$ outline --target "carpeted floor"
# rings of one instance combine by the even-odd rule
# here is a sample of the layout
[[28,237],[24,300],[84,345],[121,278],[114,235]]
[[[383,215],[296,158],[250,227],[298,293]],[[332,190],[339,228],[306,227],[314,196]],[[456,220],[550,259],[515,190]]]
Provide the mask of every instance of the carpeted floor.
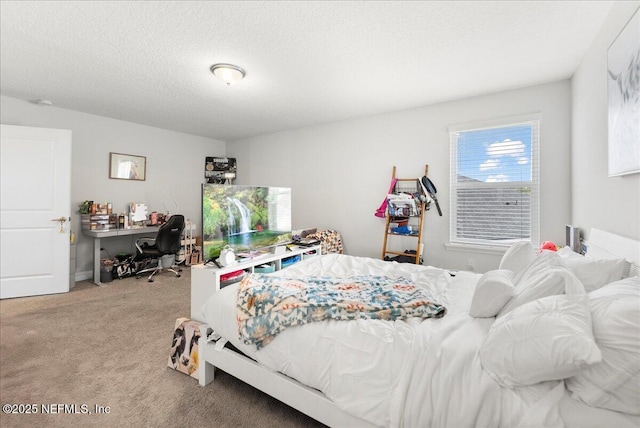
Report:
[[[87,281],[78,283],[72,291],[64,294],[0,300],[0,404],[34,404],[38,414],[0,414],[0,427],[45,426],[49,427],[88,426],[125,426],[298,427],[323,426],[317,422],[219,370],[212,385],[201,388],[195,379],[166,367],[176,318],[190,316],[190,281],[188,267],[179,279],[165,272],[152,283],[131,278],[120,280],[98,287]],[[57,414],[41,414],[43,404],[61,412]],[[108,413],[95,413],[95,405],[108,407]]]

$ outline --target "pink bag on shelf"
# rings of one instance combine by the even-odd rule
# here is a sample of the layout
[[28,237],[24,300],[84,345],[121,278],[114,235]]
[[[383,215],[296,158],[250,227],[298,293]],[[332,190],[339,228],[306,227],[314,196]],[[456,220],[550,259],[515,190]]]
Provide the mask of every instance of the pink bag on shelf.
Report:
[[[379,208],[376,210],[375,215],[376,217],[380,217],[382,218],[386,217],[386,210],[388,201],[386,195],[385,198]],[[393,192],[394,189],[397,182],[397,178],[393,178],[388,192],[387,191],[387,195]]]

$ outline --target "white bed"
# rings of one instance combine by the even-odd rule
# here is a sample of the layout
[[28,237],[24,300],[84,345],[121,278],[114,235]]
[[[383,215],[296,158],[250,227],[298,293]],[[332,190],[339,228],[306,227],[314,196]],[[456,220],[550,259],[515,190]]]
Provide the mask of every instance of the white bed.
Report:
[[[204,386],[213,380],[215,366],[330,426],[510,426],[640,426],[640,403],[632,401],[633,414],[588,405],[573,396],[564,378],[539,381],[519,378],[523,373],[510,374],[511,360],[500,361],[502,342],[494,342],[510,329],[522,312],[536,305],[523,304],[498,317],[472,317],[469,312],[477,311],[478,303],[473,296],[479,280],[486,285],[488,276],[463,272],[451,276],[447,271],[431,267],[392,263],[373,259],[336,255],[325,255],[295,265],[274,275],[320,275],[349,276],[363,274],[410,277],[414,282],[428,291],[433,300],[447,306],[447,315],[437,319],[398,321],[365,320],[351,321],[327,321],[289,328],[260,350],[245,344],[238,337],[235,302],[238,285],[226,287],[209,298],[203,308],[204,318],[222,339],[210,343],[204,336],[200,341],[200,384]],[[637,241],[625,242],[623,255],[617,237],[597,232],[590,248],[606,249],[608,259],[620,254],[637,266],[640,253]],[[574,289],[566,288],[567,297],[552,297],[545,300],[568,300],[571,307],[588,298],[576,276],[562,272],[563,281],[572,281]],[[591,339],[592,347],[581,350],[584,337],[578,336],[580,367],[594,367],[594,361],[582,361],[586,354],[600,358],[600,352]],[[224,346],[227,341],[244,354],[238,353]],[[553,350],[550,354],[555,358],[566,358]],[[580,382],[573,381],[575,391],[580,389]],[[543,308],[531,316],[537,316],[549,308]],[[504,302],[514,306],[515,297]],[[513,355],[522,350],[509,348]],[[533,383],[521,387],[518,382]]]

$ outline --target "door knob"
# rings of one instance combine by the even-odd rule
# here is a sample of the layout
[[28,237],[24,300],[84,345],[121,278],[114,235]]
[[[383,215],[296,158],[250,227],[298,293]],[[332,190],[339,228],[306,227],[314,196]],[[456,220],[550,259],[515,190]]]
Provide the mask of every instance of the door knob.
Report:
[[[64,224],[67,220],[67,218],[63,216],[60,216],[62,217],[52,219],[51,221],[55,221],[60,223],[60,233],[64,233]],[[69,221],[71,220],[69,216]]]

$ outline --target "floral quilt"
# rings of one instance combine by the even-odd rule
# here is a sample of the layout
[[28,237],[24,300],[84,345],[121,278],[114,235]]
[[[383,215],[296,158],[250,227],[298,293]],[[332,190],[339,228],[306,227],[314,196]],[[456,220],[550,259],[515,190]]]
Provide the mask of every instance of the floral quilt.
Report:
[[446,308],[430,300],[426,291],[412,283],[410,279],[403,277],[395,278],[373,275],[362,275],[343,278],[323,276],[271,276],[263,274],[249,274],[240,282],[237,300],[237,318],[240,337],[246,344],[254,344],[259,349],[267,344],[278,334],[288,327],[329,319],[338,320],[372,319],[391,320],[400,320],[415,317],[422,318],[441,317],[446,314]]

